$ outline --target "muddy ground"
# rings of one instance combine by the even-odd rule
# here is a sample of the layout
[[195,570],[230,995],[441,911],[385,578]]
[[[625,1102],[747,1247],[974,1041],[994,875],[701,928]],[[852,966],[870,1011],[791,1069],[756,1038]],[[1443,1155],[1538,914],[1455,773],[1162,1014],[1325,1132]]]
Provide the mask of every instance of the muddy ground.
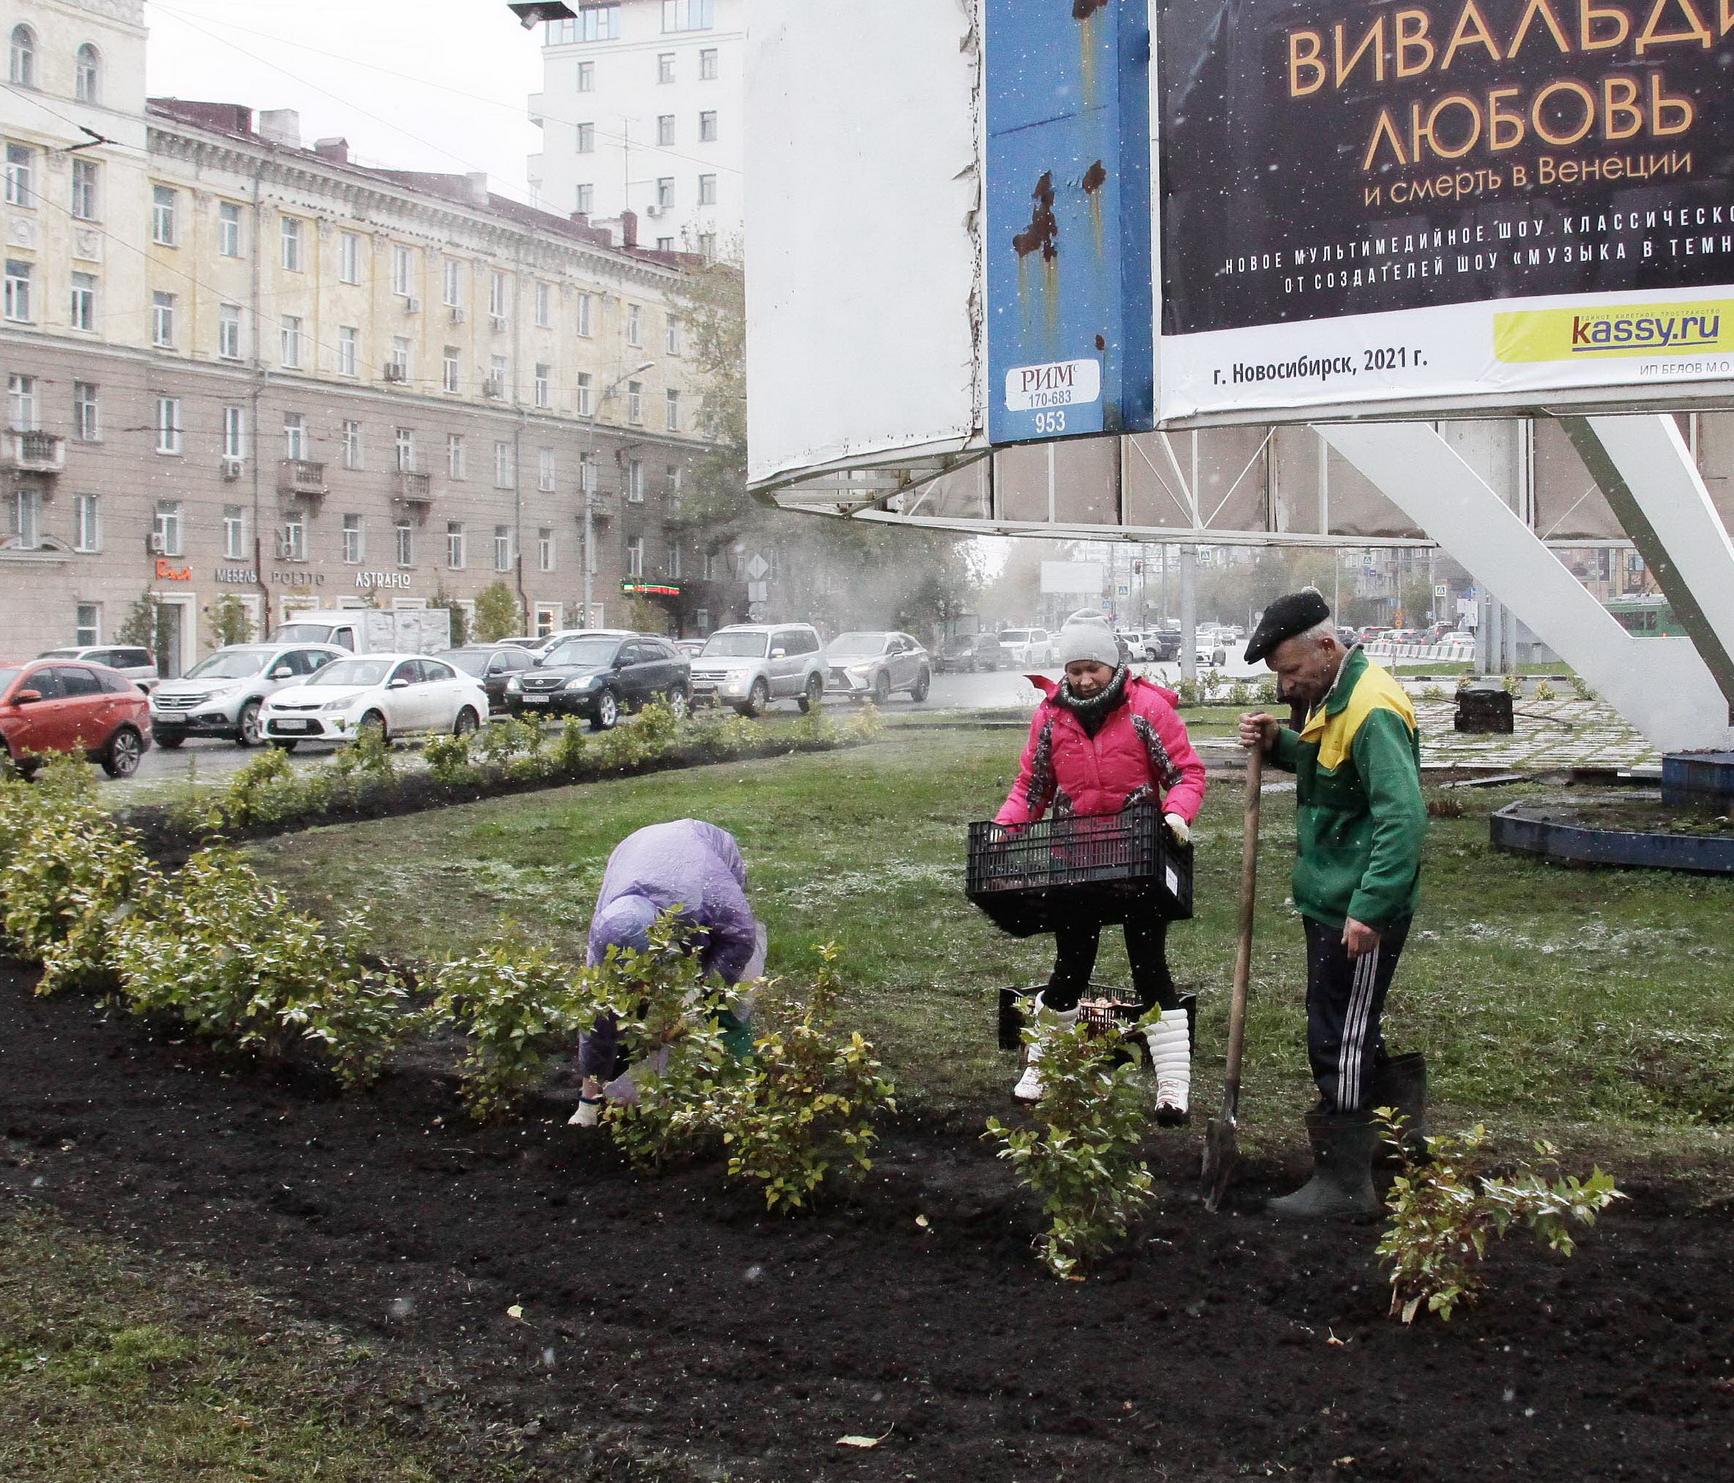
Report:
[[[1421,1481],[1703,1479],[1734,1477],[1734,1210],[1696,1204],[1675,1181],[1642,1178],[1569,1263],[1514,1241],[1494,1257],[1489,1298],[1451,1323],[1402,1328],[1388,1320],[1373,1228],[1288,1228],[1259,1217],[1256,1204],[1300,1170],[1245,1166],[1228,1212],[1211,1218],[1195,1200],[1199,1132],[1165,1135],[1150,1146],[1163,1193],[1134,1250],[1079,1286],[1043,1276],[1028,1252],[1035,1215],[974,1132],[981,1118],[891,1130],[878,1173],[853,1201],[810,1220],[770,1220],[753,1192],[725,1189],[715,1163],[637,1179],[599,1138],[566,1130],[557,1101],[509,1130],[476,1131],[437,1076],[400,1072],[367,1095],[344,1097],[311,1072],[247,1067],[98,1014],[89,1000],[29,998],[29,974],[0,970],[0,1179],[85,1228],[228,1269],[301,1310],[458,1371],[473,1405],[516,1435],[552,1480],[601,1455],[678,1453],[677,1475],[762,1480],[1214,1480],[1240,1476]],[[872,1451],[838,1447],[842,1434],[884,1437]]]

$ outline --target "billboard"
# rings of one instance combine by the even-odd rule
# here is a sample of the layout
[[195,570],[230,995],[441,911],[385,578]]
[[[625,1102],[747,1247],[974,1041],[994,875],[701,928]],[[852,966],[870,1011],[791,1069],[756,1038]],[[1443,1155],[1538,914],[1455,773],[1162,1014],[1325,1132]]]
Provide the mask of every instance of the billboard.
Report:
[[1157,0],[1158,417],[1163,424],[1594,404],[1729,402],[1734,380],[1734,0],[1423,0],[1399,5],[1347,0]]
[[1040,589],[1043,595],[1100,597],[1105,589],[1105,565],[1097,562],[1049,561],[1041,562]]

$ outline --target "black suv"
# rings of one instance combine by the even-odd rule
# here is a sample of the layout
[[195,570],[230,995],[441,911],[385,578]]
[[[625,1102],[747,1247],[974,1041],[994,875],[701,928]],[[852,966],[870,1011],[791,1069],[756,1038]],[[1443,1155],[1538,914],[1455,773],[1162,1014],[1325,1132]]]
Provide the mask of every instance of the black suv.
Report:
[[505,691],[506,707],[513,716],[552,714],[584,716],[597,731],[612,729],[622,713],[659,700],[679,715],[685,715],[691,703],[690,661],[663,638],[640,634],[589,634],[566,639],[538,658],[535,667],[510,676]]

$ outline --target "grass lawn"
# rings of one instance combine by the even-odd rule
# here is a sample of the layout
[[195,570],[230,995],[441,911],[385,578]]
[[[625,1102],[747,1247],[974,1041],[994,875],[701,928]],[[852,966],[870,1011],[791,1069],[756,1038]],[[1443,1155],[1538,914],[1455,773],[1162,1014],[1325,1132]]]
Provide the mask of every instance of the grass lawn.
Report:
[[[474,947],[510,924],[577,957],[606,854],[623,835],[645,823],[691,815],[709,819],[737,834],[749,865],[749,890],[770,931],[772,973],[803,974],[824,941],[839,942],[863,1030],[876,1040],[908,1103],[931,1112],[1003,1100],[1014,1068],[994,1046],[994,997],[1001,984],[1040,982],[1050,964],[1051,940],[1004,937],[961,896],[964,823],[993,813],[1012,780],[1022,738],[1016,730],[896,727],[884,742],[848,751],[709,767],[286,836],[251,848],[255,862],[310,907],[370,901],[382,951],[425,958]],[[1734,1001],[1725,990],[1734,884],[1645,872],[1562,871],[1493,852],[1485,814],[1517,794],[1505,790],[1456,793],[1470,815],[1434,823],[1427,848],[1423,905],[1397,978],[1386,1030],[1394,1049],[1425,1048],[1445,1126],[1481,1119],[1510,1132],[1539,1132],[1596,1145],[1713,1152],[1734,1112]],[[1293,792],[1266,792],[1242,1141],[1289,1140],[1309,1094],[1301,1051],[1304,985],[1300,925],[1285,901],[1294,834]],[[1195,1105],[1214,1107],[1233,954],[1240,847],[1239,786],[1216,780],[1197,828],[1197,918],[1172,930],[1170,951],[1176,977],[1203,995]],[[1124,979],[1124,949],[1110,928],[1098,973]]]

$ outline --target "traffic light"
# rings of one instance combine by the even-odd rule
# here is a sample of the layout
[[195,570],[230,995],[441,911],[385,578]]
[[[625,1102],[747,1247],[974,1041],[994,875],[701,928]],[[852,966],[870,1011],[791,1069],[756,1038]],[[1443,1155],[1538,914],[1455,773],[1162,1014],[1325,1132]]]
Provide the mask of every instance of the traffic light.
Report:
[[1135,576],[1142,576],[1144,569],[1144,560],[1135,558],[1132,562],[1132,571]]

